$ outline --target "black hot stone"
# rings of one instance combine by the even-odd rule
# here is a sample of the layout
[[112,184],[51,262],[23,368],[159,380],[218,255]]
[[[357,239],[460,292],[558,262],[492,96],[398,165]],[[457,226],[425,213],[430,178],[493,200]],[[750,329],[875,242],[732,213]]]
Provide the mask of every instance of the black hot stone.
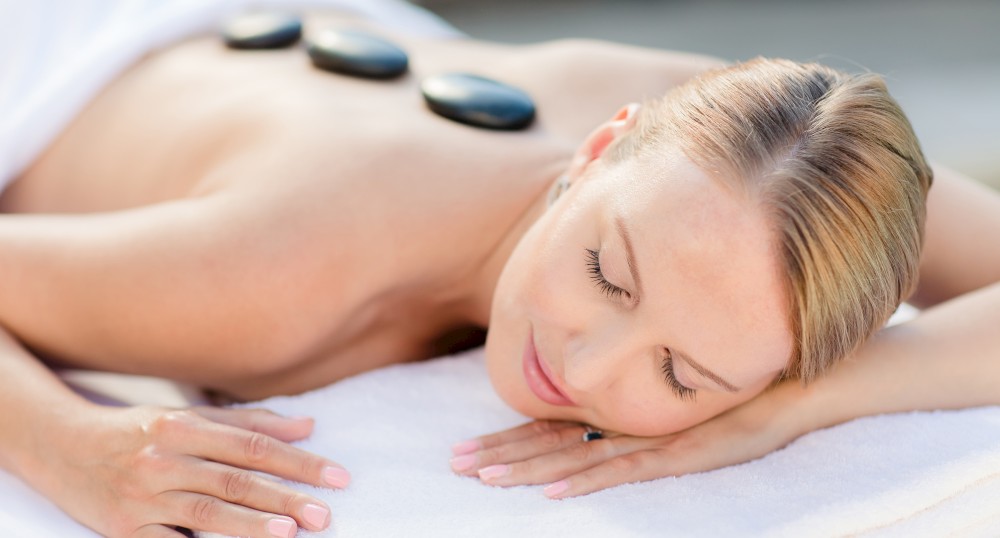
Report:
[[397,77],[406,72],[408,67],[408,58],[406,53],[393,43],[367,33],[345,30],[325,30],[309,41],[307,50],[313,64],[320,69],[366,78],[387,79]]
[[478,127],[502,130],[515,130],[527,128],[533,121],[535,114],[535,106],[530,96],[520,89],[486,78],[470,74],[450,73],[428,77],[422,82],[421,91],[431,110],[442,116],[455,121]]
[[302,23],[300,18],[294,14],[282,13],[252,13],[239,16],[227,22],[222,29],[222,35],[228,47],[236,49],[272,49],[289,47],[295,43],[301,38],[302,30]]

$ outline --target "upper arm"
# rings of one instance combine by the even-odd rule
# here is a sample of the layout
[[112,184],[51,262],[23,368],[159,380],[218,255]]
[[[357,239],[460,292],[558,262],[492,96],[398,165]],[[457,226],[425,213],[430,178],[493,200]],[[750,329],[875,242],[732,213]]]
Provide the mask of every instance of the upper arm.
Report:
[[928,194],[926,232],[917,290],[909,301],[917,307],[927,307],[996,282],[1000,281],[1000,194],[952,170],[934,165],[935,181]]
[[0,272],[0,321],[21,340],[46,355],[87,367],[206,380],[236,368],[243,371],[267,367],[289,351],[289,342],[304,341],[301,331],[310,330],[309,308],[320,290],[308,288],[325,269],[322,257],[311,256],[293,227],[281,225],[282,211],[262,211],[259,199],[228,193],[215,194],[115,212],[79,215],[0,215],[0,249],[5,256]]

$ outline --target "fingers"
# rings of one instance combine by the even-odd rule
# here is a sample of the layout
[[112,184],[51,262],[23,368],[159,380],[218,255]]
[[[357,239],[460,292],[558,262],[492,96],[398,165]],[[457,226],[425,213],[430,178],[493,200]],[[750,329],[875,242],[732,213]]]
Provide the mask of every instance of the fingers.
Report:
[[261,512],[242,506],[229,503],[215,497],[188,492],[172,491],[161,494],[162,500],[172,513],[166,515],[172,521],[193,530],[231,535],[245,536],[253,538],[292,538],[296,535],[298,528],[294,520],[290,518]]
[[162,525],[157,524],[153,525],[146,525],[136,530],[134,534],[132,534],[133,538],[184,538],[185,535],[177,531]]
[[453,469],[464,475],[478,475],[483,482],[496,486],[547,484],[543,491],[551,498],[561,498],[588,493],[628,482],[649,480],[670,474],[670,459],[659,448],[669,445],[669,439],[619,436],[584,442],[583,436],[587,428],[576,423],[533,423],[481,438],[481,448],[452,458]]
[[485,448],[490,448],[526,439],[569,428],[583,428],[579,423],[560,421],[551,421],[544,420],[532,422],[494,434],[488,435],[457,443],[452,446],[452,452],[456,456],[472,453]]
[[584,442],[578,438],[576,442],[562,449],[521,460],[508,460],[481,468],[478,473],[481,479],[490,485],[503,486],[534,484],[548,484],[595,466],[616,457],[641,449],[642,439],[630,437],[622,437]]
[[582,495],[626,483],[646,481],[677,474],[668,468],[671,460],[664,454],[657,450],[640,450],[635,452],[619,455],[561,480],[551,483],[542,490],[549,498],[558,499]]
[[236,409],[205,407],[196,407],[189,410],[212,421],[267,435],[286,442],[301,440],[309,436],[313,432],[314,420],[309,417],[285,417],[264,409]]
[[177,451],[201,458],[242,468],[261,471],[287,479],[323,487],[344,488],[350,483],[350,474],[334,462],[297,448],[268,435],[203,419],[183,412],[167,413],[156,425],[159,434],[170,441]]
[[330,511],[326,504],[308,495],[244,469],[240,469],[212,462],[199,461],[192,458],[192,465],[186,465],[179,468],[176,474],[177,488],[216,497],[229,502],[271,514],[286,515],[294,518],[299,526],[316,531],[324,529],[330,524]]
[[[529,428],[536,431],[529,436],[522,437],[523,432],[516,429],[503,432],[489,441],[483,449],[467,454],[456,456],[451,459],[452,469],[456,472],[467,475],[476,475],[480,469],[498,464],[526,460],[562,449],[580,444],[586,427],[576,424],[564,424],[538,423],[546,426]],[[493,479],[498,477],[499,469],[493,469]]]

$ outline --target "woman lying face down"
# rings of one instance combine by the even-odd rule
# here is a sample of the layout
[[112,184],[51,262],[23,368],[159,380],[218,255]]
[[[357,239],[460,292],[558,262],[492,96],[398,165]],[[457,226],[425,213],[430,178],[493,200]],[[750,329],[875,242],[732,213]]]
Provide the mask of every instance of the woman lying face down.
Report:
[[758,60],[707,74],[644,107],[627,106],[586,140],[564,179],[570,186],[524,236],[511,255],[496,288],[486,350],[491,379],[498,393],[514,408],[532,417],[576,421],[635,435],[661,435],[686,429],[752,398],[781,377],[810,380],[853,351],[883,324],[914,287],[924,224],[924,203],[932,176],[906,119],[876,76],[848,76],[818,65],[774,60]]
[[[623,483],[713,469],[762,456],[809,431],[873,413],[997,404],[997,312],[1000,257],[962,238],[969,227],[1000,235],[1000,199],[950,174],[937,174],[923,259],[925,205],[932,176],[907,121],[877,76],[849,76],[814,64],[762,59],[706,73],[656,99],[626,106],[595,128],[594,110],[613,110],[636,95],[658,93],[700,68],[667,53],[588,45],[577,51],[545,46],[517,50],[482,44],[412,43],[421,69],[500,65],[538,100],[541,128],[516,135],[474,130],[439,119],[419,106],[413,78],[375,85],[315,72],[300,57],[274,54],[227,56],[214,42],[186,44],[129,72],[56,147],[47,163],[71,175],[110,144],[89,144],[112,123],[121,139],[150,123],[173,152],[147,154],[183,168],[211,147],[234,158],[195,165],[226,172],[202,184],[166,185],[173,177],[122,172],[76,198],[64,194],[72,179],[46,168],[3,194],[13,212],[79,215],[0,215],[1,378],[16,380],[0,392],[0,405],[24,411],[0,417],[0,462],[84,524],[111,536],[174,536],[172,525],[233,535],[286,536],[298,527],[320,531],[335,517],[321,500],[248,471],[260,471],[320,487],[347,488],[352,476],[335,461],[290,445],[311,434],[312,421],[244,409],[101,408],[68,391],[26,348],[82,367],[161,375],[254,397],[307,390],[386,364],[434,356],[424,344],[448,328],[487,324],[486,365],[498,395],[536,422],[455,445],[452,469],[500,486],[544,483],[551,498],[578,495]],[[874,334],[916,287],[915,301],[932,308],[911,323]],[[103,170],[111,174],[130,163],[113,151]],[[587,428],[603,429],[604,439],[580,441]],[[203,133],[194,128],[207,120],[230,119]],[[595,84],[629,79],[628,91]],[[144,139],[134,152],[156,147]],[[163,187],[161,200],[145,192]]]

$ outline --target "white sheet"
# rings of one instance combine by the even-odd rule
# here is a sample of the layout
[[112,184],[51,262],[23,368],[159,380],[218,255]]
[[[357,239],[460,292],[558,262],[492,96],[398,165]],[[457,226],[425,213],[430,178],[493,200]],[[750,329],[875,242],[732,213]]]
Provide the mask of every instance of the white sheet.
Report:
[[[334,512],[332,528],[319,536],[339,537],[442,536],[508,537],[513,536],[739,536],[820,537],[844,535],[926,537],[948,535],[994,537],[1000,535],[1000,407],[944,412],[899,414],[866,418],[804,436],[787,447],[753,462],[704,473],[623,486],[574,499],[552,501],[543,496],[540,487],[492,488],[473,479],[452,475],[448,462],[452,442],[518,424],[525,419],[507,408],[490,389],[480,349],[457,357],[391,367],[355,377],[305,395],[268,399],[260,404],[287,415],[311,415],[317,418],[315,435],[299,445],[338,461],[352,471],[353,483],[346,491],[331,491],[296,484],[328,502]],[[0,476],[0,535],[87,537],[94,535],[65,517],[45,500],[9,476]]]

